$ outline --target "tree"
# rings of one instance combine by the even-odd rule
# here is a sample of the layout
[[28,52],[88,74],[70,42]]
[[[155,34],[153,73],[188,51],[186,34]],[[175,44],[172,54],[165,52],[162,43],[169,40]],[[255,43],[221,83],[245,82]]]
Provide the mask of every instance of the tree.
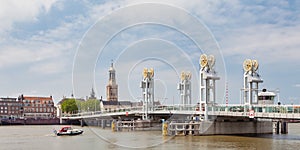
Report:
[[81,109],[83,111],[100,111],[100,101],[96,99],[89,99],[86,101],[82,102]]
[[78,107],[77,103],[78,104],[80,105],[80,101],[73,99],[67,99],[63,101],[62,106],[62,112],[67,113],[77,113],[78,111]]
[[73,98],[69,98],[71,99],[64,99],[64,100],[61,105],[62,111],[64,113],[74,113],[83,112],[96,111],[100,111],[100,101],[96,99],[89,99],[85,101],[77,100]]

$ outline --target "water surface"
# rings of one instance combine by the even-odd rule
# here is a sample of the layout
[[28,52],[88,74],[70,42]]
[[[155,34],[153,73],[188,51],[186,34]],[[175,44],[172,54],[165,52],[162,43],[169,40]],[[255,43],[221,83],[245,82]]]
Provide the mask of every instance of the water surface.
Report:
[[[62,126],[0,126],[0,150],[58,150],[63,150],[70,149],[79,150],[83,149],[87,150],[112,149],[129,149],[134,148],[157,149],[169,150],[172,149],[216,149],[220,150],[227,149],[234,149],[238,150],[243,149],[261,149],[265,150],[272,149],[276,150],[287,149],[295,150],[300,148],[300,124],[293,124],[289,123],[289,134],[275,135],[277,134],[251,137],[243,136],[187,136],[163,137],[159,131],[152,132],[148,131],[124,132],[112,132],[108,129],[104,130],[96,127],[83,127],[84,131],[85,131],[83,135],[73,136],[62,136],[58,137],[53,134],[53,129],[58,129]],[[82,128],[77,126],[72,126],[75,128]]]

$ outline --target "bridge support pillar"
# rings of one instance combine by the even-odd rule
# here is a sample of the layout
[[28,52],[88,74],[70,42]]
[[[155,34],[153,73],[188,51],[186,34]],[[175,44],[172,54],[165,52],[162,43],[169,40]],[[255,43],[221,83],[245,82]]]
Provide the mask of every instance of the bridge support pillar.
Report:
[[[258,64],[257,60],[254,60],[246,59],[243,64],[244,72],[244,85],[242,90],[243,98],[243,103],[245,107],[244,112],[247,112],[254,109],[253,108],[252,105],[258,103],[258,84],[263,82],[263,81],[258,73]],[[250,107],[248,108],[248,110],[246,106]]]
[[282,121],[281,124],[281,134],[287,134],[288,132],[288,123],[286,121]]
[[104,129],[106,126],[106,120],[102,119],[104,120],[101,120],[101,127]]
[[177,89],[180,90],[180,97],[182,106],[185,111],[186,107],[186,106],[190,106],[191,104],[191,74],[189,71],[188,73],[182,72],[181,75],[181,80],[179,84],[178,85]]
[[276,124],[275,133],[277,134],[281,133],[282,134],[287,134],[288,132],[288,123],[285,121],[278,121],[274,124]]
[[57,106],[57,111],[59,119],[59,123],[62,124],[63,124],[62,115],[62,110],[60,105]]
[[80,121],[80,126],[83,127],[84,126],[84,122],[83,119],[78,120]]
[[276,129],[275,133],[278,134],[279,134],[280,126],[280,122],[278,121],[275,123],[276,125],[275,131]]
[[199,75],[200,83],[200,101],[201,111],[204,111],[204,118],[207,122],[209,120],[208,117],[208,111],[214,111],[214,108],[213,108],[216,103],[216,80],[219,80],[220,78],[219,76],[218,78],[216,71],[215,72],[214,67],[215,61],[214,56],[210,55],[208,56],[204,54],[203,53],[200,57],[200,65],[201,67]]
[[152,119],[148,116],[149,112],[150,112],[154,110],[154,71],[152,67],[149,71],[147,68],[145,68],[143,74],[143,79],[140,86],[142,88],[143,100],[143,114],[142,118],[143,120],[147,120]]

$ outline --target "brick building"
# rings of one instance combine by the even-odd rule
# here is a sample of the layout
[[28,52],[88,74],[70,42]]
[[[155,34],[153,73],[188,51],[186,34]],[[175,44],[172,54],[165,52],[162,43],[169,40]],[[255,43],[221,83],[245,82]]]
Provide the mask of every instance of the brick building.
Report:
[[0,119],[11,119],[18,118],[22,117],[23,109],[22,104],[21,100],[20,102],[17,98],[10,98],[6,97],[8,98],[0,98]]
[[27,96],[20,95],[18,99],[23,102],[23,114],[24,118],[29,118],[42,119],[46,119],[55,118],[56,116],[56,108],[54,105],[53,99],[52,96],[46,97]]

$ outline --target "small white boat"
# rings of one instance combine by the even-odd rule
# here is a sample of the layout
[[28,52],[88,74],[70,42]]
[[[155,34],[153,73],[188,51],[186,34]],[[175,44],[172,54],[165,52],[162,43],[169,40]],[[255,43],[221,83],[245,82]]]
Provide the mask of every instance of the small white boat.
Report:
[[65,126],[61,128],[57,133],[56,129],[54,132],[57,136],[70,135],[68,136],[75,135],[79,135],[83,133],[83,130],[81,129],[74,129],[70,126]]

